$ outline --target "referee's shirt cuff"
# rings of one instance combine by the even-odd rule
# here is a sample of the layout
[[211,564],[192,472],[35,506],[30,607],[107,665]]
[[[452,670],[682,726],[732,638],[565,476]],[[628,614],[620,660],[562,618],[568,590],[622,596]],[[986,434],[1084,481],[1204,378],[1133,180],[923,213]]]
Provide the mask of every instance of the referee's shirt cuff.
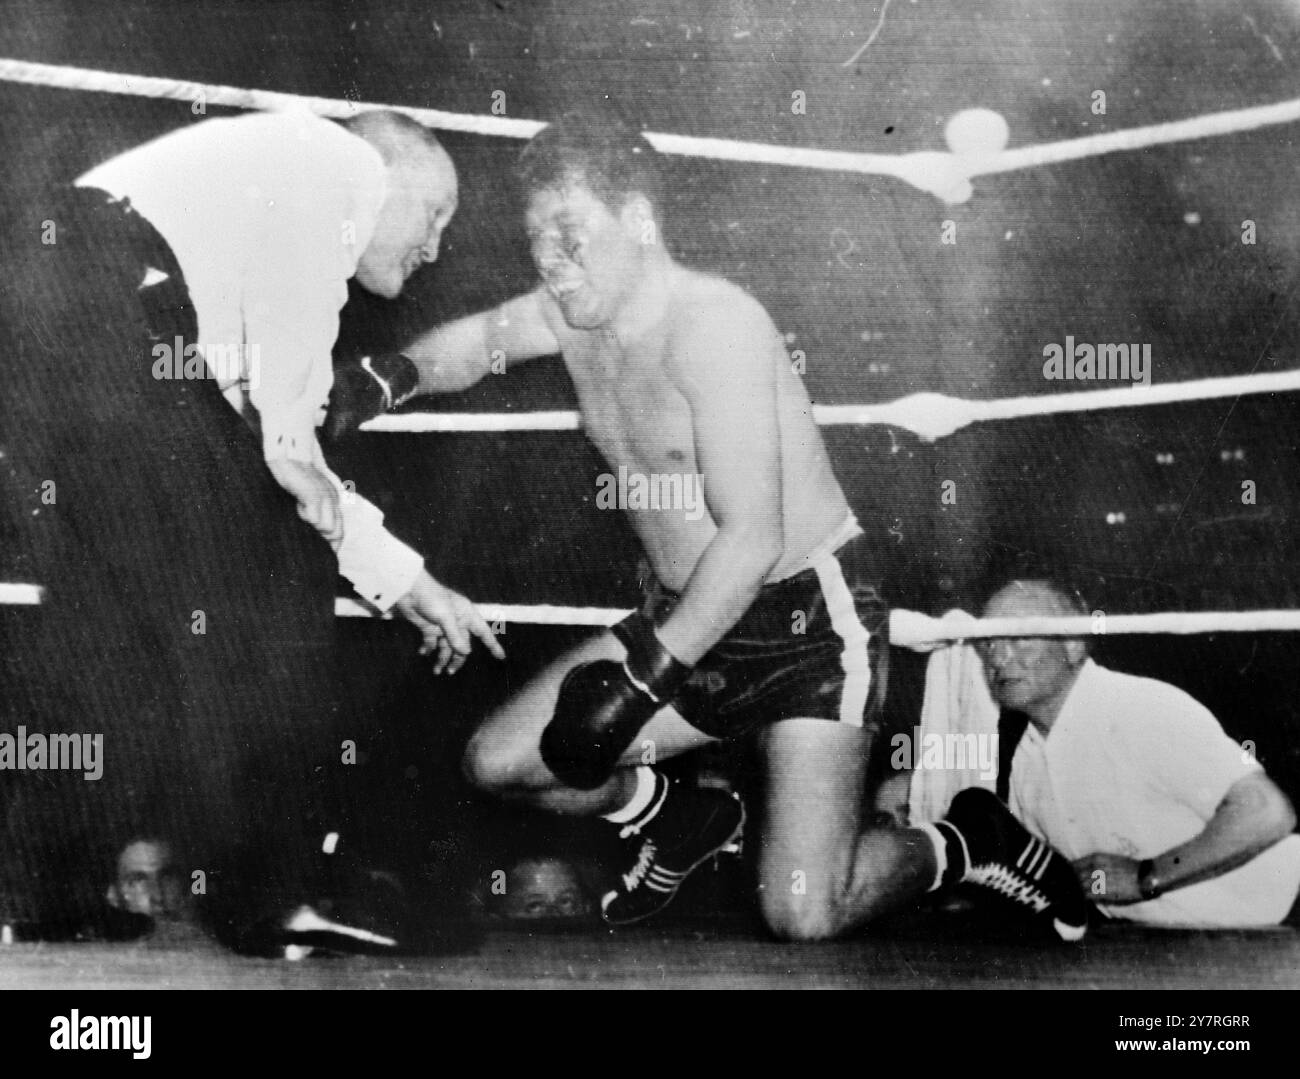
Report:
[[352,492],[344,492],[340,500],[345,534],[337,552],[340,573],[351,583],[360,597],[382,611],[386,611],[411,590],[424,565],[419,553],[396,538],[383,527],[383,514],[372,504]]

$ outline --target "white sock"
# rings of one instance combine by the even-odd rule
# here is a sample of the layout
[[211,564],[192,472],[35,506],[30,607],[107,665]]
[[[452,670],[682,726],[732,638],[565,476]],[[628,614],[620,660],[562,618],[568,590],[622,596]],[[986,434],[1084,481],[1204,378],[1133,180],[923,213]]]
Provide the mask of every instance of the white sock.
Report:
[[650,808],[656,797],[658,777],[654,769],[648,766],[640,766],[635,769],[637,783],[636,788],[630,800],[624,807],[611,813],[603,815],[603,819],[615,824],[626,824],[635,820]]

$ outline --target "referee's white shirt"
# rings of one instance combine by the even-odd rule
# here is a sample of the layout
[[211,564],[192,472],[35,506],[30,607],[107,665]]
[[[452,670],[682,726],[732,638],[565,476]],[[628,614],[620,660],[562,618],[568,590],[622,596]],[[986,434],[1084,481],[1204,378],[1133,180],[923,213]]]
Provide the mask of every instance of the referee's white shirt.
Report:
[[[380,510],[344,486],[326,465],[317,438],[332,384],[332,352],[350,280],[371,237],[387,192],[386,167],[376,149],[338,125],[301,110],[204,120],[126,152],[85,173],[76,183],[124,198],[167,240],[185,276],[197,316],[201,349],[228,400],[240,411],[248,403],[258,412],[266,459],[284,458],[317,465],[339,489],[345,536],[337,552],[341,572],[367,601],[384,610],[409,590],[422,566],[421,557],[385,530]],[[213,360],[239,357],[238,365]]]

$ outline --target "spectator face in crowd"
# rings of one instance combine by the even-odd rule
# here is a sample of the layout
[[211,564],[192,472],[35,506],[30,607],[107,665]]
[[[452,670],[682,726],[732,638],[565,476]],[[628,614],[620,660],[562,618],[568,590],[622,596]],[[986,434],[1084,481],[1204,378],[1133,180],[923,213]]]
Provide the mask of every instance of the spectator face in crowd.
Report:
[[[1021,711],[1043,729],[1049,729],[1064,702],[1087,655],[1087,648],[1082,640],[1059,638],[1001,638],[978,642],[977,648],[985,667],[986,678],[993,698],[1001,706]],[[1036,581],[1013,581],[992,596],[983,610],[984,618],[1000,618],[1078,615],[1081,611],[1049,583]]]
[[109,887],[106,898],[111,907],[131,913],[158,918],[173,918],[181,915],[184,898],[182,882],[174,864],[171,848],[165,842],[149,839],[140,839],[127,844],[118,856],[115,878]]
[[506,890],[499,907],[502,917],[514,919],[579,919],[594,916],[594,903],[573,866],[559,858],[527,858],[519,861],[508,871]]

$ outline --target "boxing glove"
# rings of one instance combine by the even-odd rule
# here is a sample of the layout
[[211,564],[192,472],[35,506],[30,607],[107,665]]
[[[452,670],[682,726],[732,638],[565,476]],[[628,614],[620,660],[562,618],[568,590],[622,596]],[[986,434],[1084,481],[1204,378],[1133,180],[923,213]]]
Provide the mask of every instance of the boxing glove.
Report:
[[415,395],[419,380],[419,371],[411,360],[400,352],[363,357],[359,362],[336,368],[325,425],[325,435],[332,442],[348,435],[369,420],[399,406]]
[[584,790],[597,788],[612,775],[622,754],[653,715],[671,701],[690,676],[690,668],[676,659],[659,640],[649,619],[636,613],[613,630],[629,651],[623,664],[607,659],[580,664],[568,672],[562,683],[553,717],[543,732],[540,745],[541,755],[548,768],[567,786]]

